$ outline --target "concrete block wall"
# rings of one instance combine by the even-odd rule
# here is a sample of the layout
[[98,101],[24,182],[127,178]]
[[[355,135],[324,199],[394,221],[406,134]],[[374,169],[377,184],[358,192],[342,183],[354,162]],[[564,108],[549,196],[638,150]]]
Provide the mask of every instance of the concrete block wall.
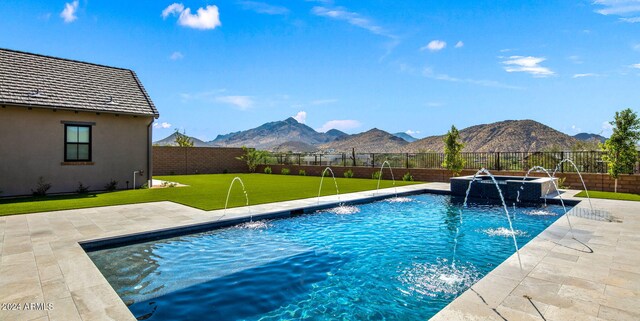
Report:
[[230,173],[244,173],[249,172],[246,163],[235,158],[244,155],[242,148],[194,147],[153,146],[153,175],[174,175],[197,174],[215,174],[227,172]]
[[[393,173],[396,180],[401,180],[403,175],[407,172],[411,173],[415,180],[427,182],[449,182],[449,178],[452,176],[450,171],[441,169],[393,168]],[[582,175],[588,190],[609,191],[614,192],[614,180],[610,178],[608,174],[584,173]],[[320,176],[322,171],[326,168],[325,166],[287,165],[259,165],[255,172],[263,173],[266,166],[271,167],[274,174],[279,174],[282,168],[286,168],[290,169],[292,175],[297,175],[300,169],[305,170],[307,176]],[[618,181],[618,192],[640,194],[640,175],[621,175]],[[379,171],[381,168],[365,167],[336,167],[331,167],[337,177],[344,177],[343,173],[351,168],[356,178],[371,178],[374,171]],[[566,178],[564,185],[574,189],[582,189],[582,184],[577,173],[556,173],[556,177],[561,178]],[[515,171],[492,171],[493,175],[514,176],[524,176],[527,172]],[[463,170],[460,176],[470,175],[474,175],[477,171],[467,170]],[[383,179],[391,179],[389,170],[385,167],[383,174]],[[547,177],[547,174],[532,172],[529,176],[542,177]]]

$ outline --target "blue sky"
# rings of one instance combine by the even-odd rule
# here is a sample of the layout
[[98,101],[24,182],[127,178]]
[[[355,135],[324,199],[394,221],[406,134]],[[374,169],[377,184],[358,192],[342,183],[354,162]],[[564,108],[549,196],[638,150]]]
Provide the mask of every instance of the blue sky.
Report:
[[442,134],[454,123],[458,128],[510,119],[534,119],[571,135],[582,131],[609,134],[605,121],[612,120],[614,112],[626,108],[640,110],[640,0],[556,1],[431,1],[421,0],[319,1],[304,0],[232,1],[95,1],[64,1],[1,0],[0,5],[0,47],[135,69],[162,115],[153,129],[156,140],[170,134],[176,128],[208,141],[220,134],[251,128],[266,122],[294,116],[313,128],[324,131],[334,127],[352,134],[375,127],[391,132],[407,132],[417,137]]

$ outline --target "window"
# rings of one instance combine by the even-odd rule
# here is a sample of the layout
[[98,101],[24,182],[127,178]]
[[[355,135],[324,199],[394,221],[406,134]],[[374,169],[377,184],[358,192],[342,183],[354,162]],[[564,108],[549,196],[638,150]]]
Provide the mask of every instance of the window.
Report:
[[81,125],[65,125],[65,161],[91,161],[91,126]]

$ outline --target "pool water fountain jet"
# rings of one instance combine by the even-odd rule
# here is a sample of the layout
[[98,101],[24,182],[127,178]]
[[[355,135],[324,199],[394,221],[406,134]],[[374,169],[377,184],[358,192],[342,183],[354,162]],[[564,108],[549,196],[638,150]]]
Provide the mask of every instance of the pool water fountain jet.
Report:
[[320,205],[320,197],[323,184],[323,180],[327,171],[331,173],[334,183],[336,190],[336,195],[338,200],[339,206],[332,210],[333,213],[338,214],[353,214],[359,212],[358,208],[354,206],[349,206],[345,205],[340,202],[340,198],[338,186],[334,173],[330,167],[326,167],[323,171],[321,175],[321,179],[318,192],[317,200],[317,204]]
[[383,175],[382,175],[385,164],[386,164],[389,169],[392,179],[392,184],[394,188],[395,197],[388,200],[393,203],[399,203],[410,202],[411,200],[410,198],[402,197],[398,197],[397,188],[395,184],[395,180],[393,172],[389,162],[385,160],[381,165],[377,185],[376,191],[373,195],[377,195],[380,186],[380,182]]
[[[385,164],[386,164],[390,171],[393,183],[392,183],[395,189],[395,180],[392,169],[389,162],[385,160],[382,164],[380,170],[377,184],[376,193],[374,194],[375,196],[378,192],[383,171]],[[397,198],[397,188],[395,191],[396,196]]]
[[[576,239],[575,238],[573,231],[571,222],[567,213],[568,212],[565,205],[562,197],[553,176],[543,167],[539,166],[534,166],[528,170],[525,176],[522,181],[522,186],[521,184],[520,190],[522,190],[525,182],[528,177],[532,171],[537,171],[537,172],[541,171],[547,174],[551,181],[553,185],[556,192],[557,192],[563,209],[569,225],[569,230],[572,238]],[[520,191],[518,191],[516,201],[519,202]],[[546,204],[546,194],[545,196],[545,206]],[[547,190],[548,195],[549,190]]]
[[[561,161],[555,168],[551,176],[555,178],[555,176],[557,172],[561,167],[563,163],[568,162],[573,165],[573,166],[577,173],[582,183],[584,189],[587,196],[591,212],[593,213],[594,212],[590,197],[584,180],[576,164],[570,159],[566,158]],[[547,195],[549,192],[550,187],[547,191]]]
[[[227,206],[228,208],[228,203],[232,187],[237,180],[241,185],[245,198],[246,201],[245,206],[249,206],[249,202],[248,195],[246,191],[245,186],[241,178],[239,177],[234,177],[230,184],[226,198],[223,216],[218,219],[219,220],[226,216]],[[250,218],[250,222],[254,222],[252,220],[252,213],[250,207],[248,207],[249,214]]]
[[459,232],[459,228],[456,228],[456,235],[454,239],[454,244],[452,261],[451,265],[454,270],[455,268],[455,260],[457,248]]
[[320,202],[320,197],[323,184],[323,180],[327,171],[331,173],[336,190],[336,195],[338,199],[338,202],[340,202],[340,199],[338,186],[334,173],[330,167],[326,167],[323,171],[321,175],[321,179],[318,192],[317,200],[317,204],[321,203]]
[[477,176],[482,173],[489,175],[495,185],[501,200],[508,222],[515,248],[519,263],[520,269],[523,270],[522,263],[517,242],[516,237],[516,233],[515,233],[506,203],[499,186],[494,176],[485,168],[481,168],[481,169],[477,171],[474,175],[472,179],[469,183],[463,205],[463,207],[467,208],[467,203],[472,184],[476,179]]

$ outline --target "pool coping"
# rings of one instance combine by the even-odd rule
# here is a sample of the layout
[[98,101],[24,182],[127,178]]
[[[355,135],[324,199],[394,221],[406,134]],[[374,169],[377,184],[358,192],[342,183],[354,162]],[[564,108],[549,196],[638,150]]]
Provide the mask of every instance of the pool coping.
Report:
[[[222,210],[207,212],[170,202],[150,203],[0,217],[0,295],[0,303],[44,303],[31,310],[0,311],[0,320],[136,320],[132,314],[90,259],[81,245],[91,247],[91,242],[107,242],[126,236],[134,238],[179,228],[198,228],[214,223],[222,214]],[[433,320],[466,319],[479,316],[483,319],[499,318],[491,309],[505,310],[497,300],[486,300],[497,307],[481,306],[467,295],[470,289],[435,316]],[[252,212],[268,215],[317,206],[317,198],[307,199],[251,206]],[[426,191],[433,193],[449,194],[449,183],[430,183],[396,187],[399,193],[422,193]],[[366,191],[340,195],[340,199],[330,195],[320,198],[321,206],[330,206],[339,202],[370,201],[373,191]],[[495,275],[515,282],[518,277],[509,275],[516,259],[513,255],[492,272],[475,285],[483,285]],[[611,211],[629,206],[640,214],[640,203],[604,200],[599,200],[593,203]],[[247,207],[228,209],[225,222],[234,222],[248,218]],[[555,224],[565,220],[560,219],[543,231],[563,241],[566,235],[561,233],[564,226]],[[605,223],[576,218],[579,228],[584,229],[609,226]],[[542,250],[529,244],[537,244],[539,235],[522,248],[522,253],[538,254]],[[627,304],[632,311],[626,311],[618,305],[608,303],[611,309],[605,309],[608,314],[618,311],[638,313],[631,304]],[[640,237],[624,236],[632,238],[635,257],[640,257]],[[507,291],[506,297],[514,290],[495,284],[491,288],[492,293],[501,293]],[[395,188],[380,190],[377,196],[381,198],[391,196],[397,192]],[[560,306],[557,310],[563,313],[575,311],[569,306]],[[477,308],[469,311],[459,308],[459,303]],[[640,228],[635,217],[631,217],[634,223],[633,228]],[[632,292],[631,298],[640,300],[637,292]],[[543,257],[554,249],[542,247],[545,251]],[[526,280],[524,274],[515,286]],[[519,315],[531,316],[524,311]],[[632,269],[633,278],[638,271]],[[626,222],[624,215],[617,215]],[[570,197],[566,200],[580,201]]]

